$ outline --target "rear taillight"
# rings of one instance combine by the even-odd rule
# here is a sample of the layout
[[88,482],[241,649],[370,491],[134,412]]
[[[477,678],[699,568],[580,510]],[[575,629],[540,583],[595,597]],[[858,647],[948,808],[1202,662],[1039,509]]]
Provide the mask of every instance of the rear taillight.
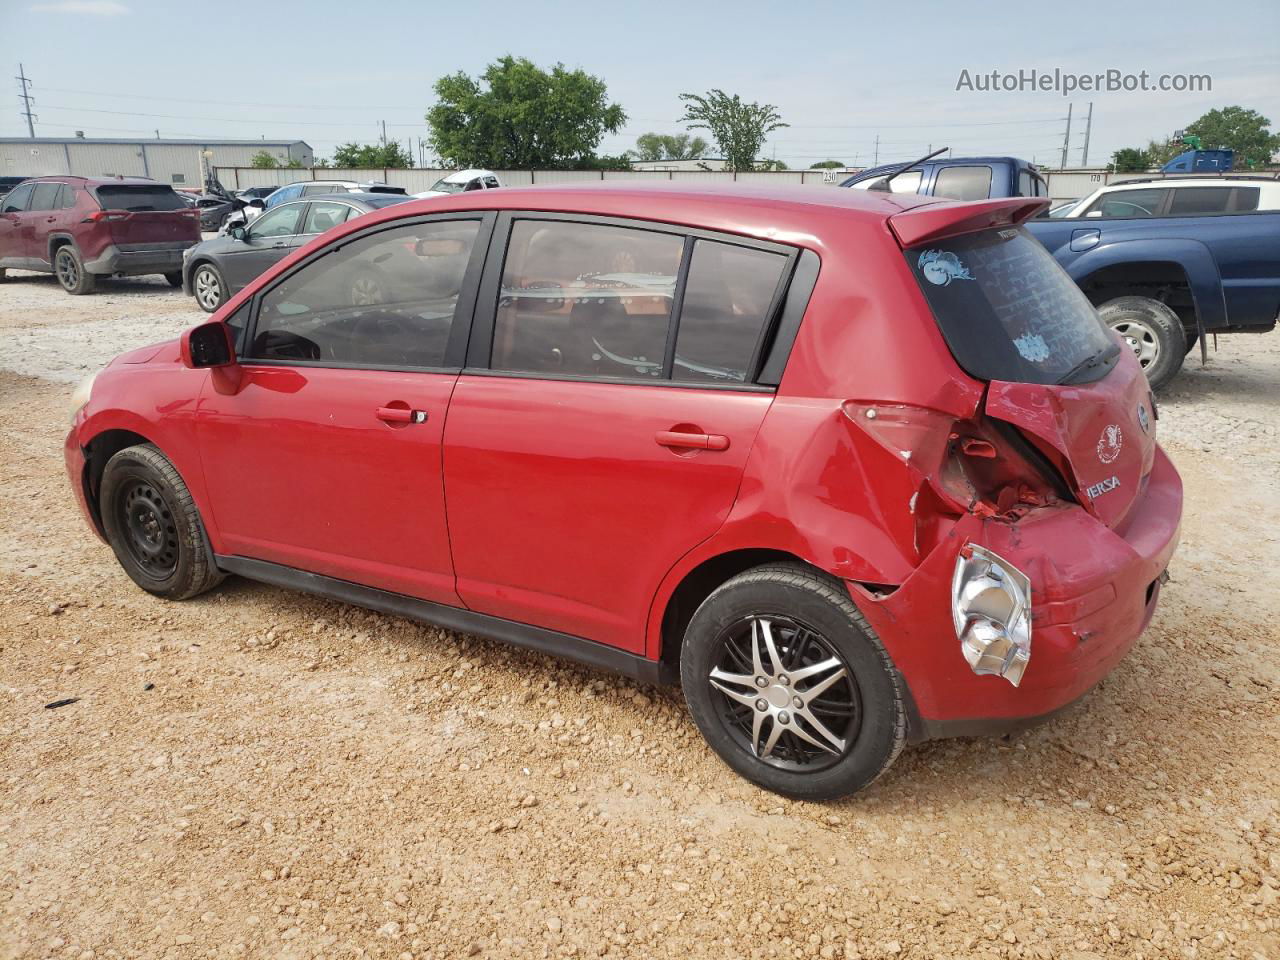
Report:
[[1070,497],[1054,465],[1045,461],[1010,428],[987,419],[958,420],[951,414],[911,405],[846,401],[842,406],[845,416],[913,472],[916,491],[910,503],[917,527],[917,543],[923,554],[939,542],[951,522],[967,511],[984,515],[1006,515]]
[[117,210],[98,210],[92,212],[85,217],[81,222],[112,222],[121,221],[129,219],[132,215],[131,211]]

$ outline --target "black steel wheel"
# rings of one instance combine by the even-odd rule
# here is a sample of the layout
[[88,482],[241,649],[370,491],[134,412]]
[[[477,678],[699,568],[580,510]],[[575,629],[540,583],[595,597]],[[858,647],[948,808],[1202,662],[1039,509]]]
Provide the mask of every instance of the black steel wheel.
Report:
[[785,795],[814,800],[838,797],[864,789],[887,770],[906,742],[906,712],[904,683],[876,634],[857,609],[844,583],[801,563],[777,563],[757,567],[731,579],[712,592],[693,614],[685,633],[680,664],[683,691],[694,720],[709,745],[735,771],[758,785]]
[[223,578],[217,569],[196,507],[187,486],[169,460],[154,445],[142,444],[119,451],[105,465],[97,502],[106,537],[123,569],[142,589],[168,599],[187,599],[213,587]]
[[120,515],[115,519],[124,534],[123,542],[136,564],[155,580],[165,580],[176,570],[180,545],[177,534],[176,520],[156,486],[148,480],[132,477],[121,485],[113,505]]

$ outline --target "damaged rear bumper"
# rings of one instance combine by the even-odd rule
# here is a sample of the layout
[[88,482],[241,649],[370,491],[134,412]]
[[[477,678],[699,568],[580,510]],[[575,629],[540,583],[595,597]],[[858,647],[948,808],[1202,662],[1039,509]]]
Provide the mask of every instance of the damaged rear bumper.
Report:
[[[854,597],[881,638],[911,692],[913,712],[912,740],[1010,731],[1044,719],[1084,696],[1125,657],[1153,616],[1163,575],[1178,542],[1182,503],[1182,482],[1167,456],[1158,448],[1142,499],[1118,529],[1110,529],[1075,504],[1036,509],[1016,520],[964,516],[912,576],[893,592],[876,598],[859,594]],[[964,656],[952,617],[952,579],[957,555],[968,542],[984,547],[1025,571],[1032,585],[1030,656],[1017,687],[1000,676],[976,674]]]

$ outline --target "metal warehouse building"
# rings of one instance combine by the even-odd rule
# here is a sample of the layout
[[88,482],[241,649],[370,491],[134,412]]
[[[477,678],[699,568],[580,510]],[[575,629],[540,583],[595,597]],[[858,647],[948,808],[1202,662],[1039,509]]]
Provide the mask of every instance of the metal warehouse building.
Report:
[[147,139],[33,138],[0,138],[0,176],[66,175],[91,176],[143,176],[174,185],[200,186],[203,182],[202,168],[250,166],[254,155],[265,150],[283,165],[293,161],[304,167],[310,167],[314,160],[312,148],[303,141]]

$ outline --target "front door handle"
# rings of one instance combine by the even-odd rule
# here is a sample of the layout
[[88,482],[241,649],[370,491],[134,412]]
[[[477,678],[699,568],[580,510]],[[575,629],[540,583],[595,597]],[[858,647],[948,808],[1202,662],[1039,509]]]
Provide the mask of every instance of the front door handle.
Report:
[[671,448],[702,449],[717,451],[727,450],[731,444],[727,436],[711,434],[689,433],[670,431],[659,431],[655,436],[655,441],[660,445]]
[[401,407],[380,407],[377,411],[377,418],[386,423],[409,424],[421,424],[427,421],[428,416],[426,411]]

